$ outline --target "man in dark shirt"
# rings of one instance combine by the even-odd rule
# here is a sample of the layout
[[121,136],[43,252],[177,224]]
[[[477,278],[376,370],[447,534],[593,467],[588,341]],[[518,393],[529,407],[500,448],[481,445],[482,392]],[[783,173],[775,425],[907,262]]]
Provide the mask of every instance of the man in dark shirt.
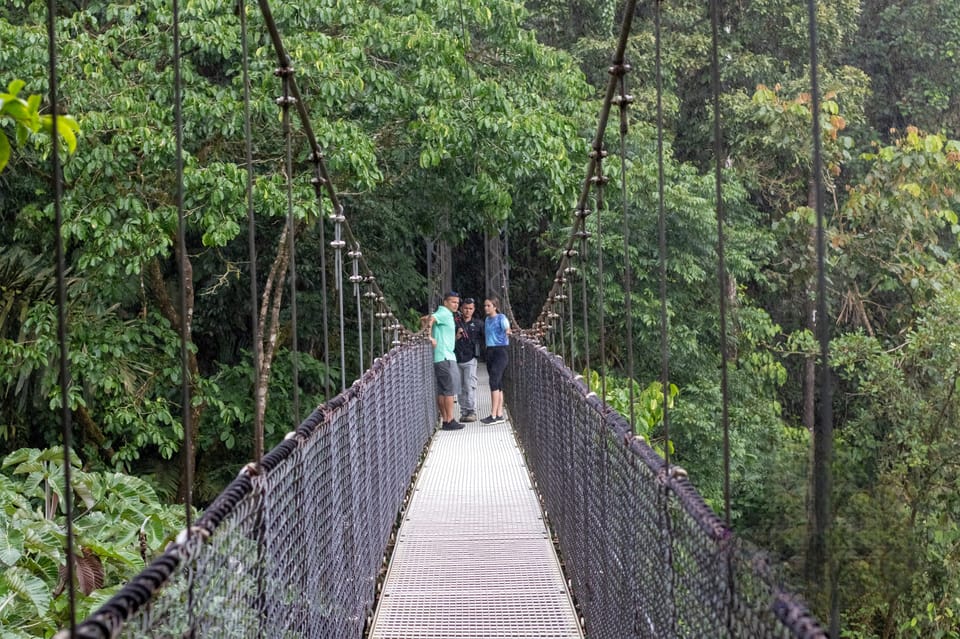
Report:
[[460,374],[460,392],[458,398],[461,422],[471,422],[477,420],[477,358],[484,343],[484,322],[474,316],[475,308],[475,300],[471,298],[463,298],[459,311],[456,315],[456,331],[455,354]]

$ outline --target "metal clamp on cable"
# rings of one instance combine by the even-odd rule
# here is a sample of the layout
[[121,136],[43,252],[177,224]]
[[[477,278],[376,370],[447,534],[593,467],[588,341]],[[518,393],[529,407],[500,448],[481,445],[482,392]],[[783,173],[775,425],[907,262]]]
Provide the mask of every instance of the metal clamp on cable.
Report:
[[210,537],[210,531],[204,527],[198,526],[191,526],[180,531],[176,538],[176,543],[182,546],[191,539],[195,537],[205,541]]
[[621,77],[633,69],[629,63],[623,62],[623,63],[612,65],[608,68],[608,74],[616,76]]

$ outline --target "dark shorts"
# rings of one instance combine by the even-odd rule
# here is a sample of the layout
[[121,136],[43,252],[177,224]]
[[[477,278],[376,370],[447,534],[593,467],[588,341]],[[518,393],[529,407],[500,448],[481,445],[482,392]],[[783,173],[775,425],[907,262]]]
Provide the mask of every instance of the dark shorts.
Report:
[[498,391],[502,390],[502,383],[503,375],[508,363],[508,346],[491,346],[486,348],[486,364],[489,377],[489,384],[491,391]]
[[455,396],[459,394],[460,390],[460,375],[458,366],[455,360],[445,360],[443,362],[434,362],[434,369],[437,385],[437,394],[441,396]]

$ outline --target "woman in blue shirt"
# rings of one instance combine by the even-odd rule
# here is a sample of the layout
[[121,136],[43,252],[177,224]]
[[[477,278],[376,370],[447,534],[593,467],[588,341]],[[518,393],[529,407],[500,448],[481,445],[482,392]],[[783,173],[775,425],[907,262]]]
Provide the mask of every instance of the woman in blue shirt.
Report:
[[489,297],[484,301],[485,323],[486,363],[489,376],[489,383],[491,391],[491,415],[480,420],[483,424],[489,425],[504,422],[502,381],[504,372],[508,362],[508,354],[507,349],[509,342],[510,326],[507,317],[499,312],[499,299],[495,297]]

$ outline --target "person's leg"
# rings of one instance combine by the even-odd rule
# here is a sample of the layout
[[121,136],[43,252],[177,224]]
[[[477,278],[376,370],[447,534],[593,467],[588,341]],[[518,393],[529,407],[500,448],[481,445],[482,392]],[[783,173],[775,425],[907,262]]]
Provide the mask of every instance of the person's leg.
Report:
[[491,415],[495,417],[502,417],[503,395],[502,389],[495,391],[491,391]]
[[459,392],[459,370],[455,361],[445,361],[434,365],[438,373],[438,392],[440,396],[439,405],[442,423],[441,427],[446,430],[454,430],[464,427],[454,419],[454,400]]
[[497,347],[488,348],[487,355],[487,366],[489,374],[489,381],[491,392],[491,412],[489,417],[481,421],[487,424],[496,423],[501,416],[503,399],[501,382],[505,367],[507,354],[504,348]]
[[461,418],[472,410],[469,395],[469,385],[468,381],[469,371],[469,362],[457,364],[458,369],[458,373],[460,377],[460,391],[458,398]]
[[460,417],[461,421],[475,421],[476,417],[477,403],[476,399],[477,377],[476,371],[477,363],[475,359],[468,362],[458,364],[460,375],[461,387],[459,397]]
[[467,387],[467,405],[471,413],[475,414],[477,409],[477,390],[478,386],[477,369],[477,361],[474,357],[468,364]]
[[453,408],[454,398],[458,392],[459,372],[455,362],[447,361],[434,363],[434,368],[437,385],[437,406],[443,426],[452,421],[453,417]]
[[442,421],[445,423],[451,422],[454,418],[454,398],[452,394],[448,396],[441,396],[441,402],[442,406],[441,409]]

